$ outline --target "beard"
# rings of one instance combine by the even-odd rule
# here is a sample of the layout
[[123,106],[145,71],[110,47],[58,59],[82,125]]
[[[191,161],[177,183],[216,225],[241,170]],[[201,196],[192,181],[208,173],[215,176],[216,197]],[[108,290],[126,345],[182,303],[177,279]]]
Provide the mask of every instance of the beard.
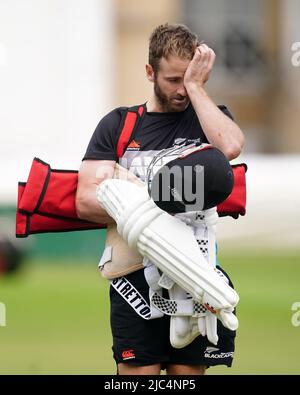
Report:
[[[177,112],[184,111],[188,105],[189,101],[188,97],[184,97],[180,95],[172,96],[174,97],[169,97],[164,93],[160,87],[156,79],[154,82],[154,90],[155,96],[160,106],[161,106],[162,112]],[[174,99],[179,100],[179,102],[174,102]]]

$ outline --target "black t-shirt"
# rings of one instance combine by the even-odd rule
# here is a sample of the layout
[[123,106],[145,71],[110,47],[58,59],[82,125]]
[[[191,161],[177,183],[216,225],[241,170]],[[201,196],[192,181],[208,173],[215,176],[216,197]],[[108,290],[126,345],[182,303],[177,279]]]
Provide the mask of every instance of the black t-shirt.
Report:
[[[200,124],[196,113],[191,104],[184,111],[164,113],[150,112],[145,113],[132,142],[127,148],[122,158],[116,158],[117,135],[122,117],[128,107],[120,107],[115,109],[102,118],[95,130],[90,141],[83,160],[91,159],[94,160],[119,160],[120,165],[129,169],[142,179],[144,179],[145,169],[155,154],[161,150],[172,146],[182,140],[187,139],[204,143],[208,142]],[[220,110],[232,119],[232,115],[225,105],[219,105]]]

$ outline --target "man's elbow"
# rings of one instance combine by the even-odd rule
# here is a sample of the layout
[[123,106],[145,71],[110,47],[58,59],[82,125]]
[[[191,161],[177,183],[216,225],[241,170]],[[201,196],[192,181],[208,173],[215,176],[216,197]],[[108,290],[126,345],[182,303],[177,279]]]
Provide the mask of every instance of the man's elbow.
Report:
[[235,139],[228,144],[226,148],[224,153],[227,158],[229,161],[234,159],[238,157],[241,153],[243,149],[245,141],[244,135],[242,131],[239,128],[239,132]]
[[236,143],[231,144],[227,147],[226,148],[224,154],[229,161],[234,159],[238,157],[241,153],[243,148],[243,143],[236,142]]

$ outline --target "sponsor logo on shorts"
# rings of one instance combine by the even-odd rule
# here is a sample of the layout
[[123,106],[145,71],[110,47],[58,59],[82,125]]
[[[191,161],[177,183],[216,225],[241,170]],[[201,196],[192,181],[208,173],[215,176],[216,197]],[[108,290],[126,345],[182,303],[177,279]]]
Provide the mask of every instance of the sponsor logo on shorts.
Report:
[[215,351],[219,351],[219,348],[213,347],[207,347],[205,351],[205,352],[210,353],[214,352]]
[[205,358],[215,359],[232,358],[233,358],[234,352],[220,352],[219,348],[211,347],[207,347],[204,354]]
[[145,319],[151,319],[151,310],[149,305],[137,290],[125,277],[121,277],[113,280],[110,282],[115,289],[122,297],[136,312],[140,316]]
[[134,350],[132,349],[128,350],[124,350],[122,353],[122,358],[123,360],[134,359],[135,357]]

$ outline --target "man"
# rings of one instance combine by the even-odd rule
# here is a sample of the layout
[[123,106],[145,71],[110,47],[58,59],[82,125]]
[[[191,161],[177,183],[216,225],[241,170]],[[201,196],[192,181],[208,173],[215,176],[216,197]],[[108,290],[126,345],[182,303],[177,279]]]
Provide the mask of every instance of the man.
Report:
[[[165,24],[157,27],[150,37],[149,50],[149,62],[146,66],[146,77],[153,85],[153,94],[146,103],[146,112],[132,142],[118,162],[128,169],[133,182],[140,182],[132,176],[132,172],[143,181],[149,160],[159,151],[170,147],[180,139],[198,140],[202,143],[209,143],[220,150],[230,160],[237,157],[240,153],[244,143],[243,133],[233,120],[226,106],[216,106],[206,92],[205,86],[215,61],[215,52],[204,43],[199,43],[197,37],[186,26]],[[160,374],[161,369],[166,368],[168,374],[204,374],[206,367],[218,364],[225,364],[231,367],[235,333],[225,328],[218,322],[219,343],[213,349],[205,336],[199,336],[189,345],[180,349],[172,348],[169,339],[169,316],[147,320],[139,316],[112,286],[110,292],[111,306],[111,323],[113,338],[113,350],[119,374]],[[115,240],[115,223],[99,205],[96,199],[96,188],[105,179],[115,177],[116,153],[116,136],[125,108],[117,108],[104,117],[98,125],[92,137],[79,172],[79,179],[76,202],[79,217],[90,221],[108,224],[108,238],[112,244]],[[136,264],[135,269],[125,277],[140,293],[147,301],[149,288],[145,279],[143,267],[139,257],[129,250],[124,259]],[[115,245],[115,256],[118,256],[119,241]],[[214,352],[218,353],[217,358],[212,358]],[[119,167],[117,171],[126,171]]]

